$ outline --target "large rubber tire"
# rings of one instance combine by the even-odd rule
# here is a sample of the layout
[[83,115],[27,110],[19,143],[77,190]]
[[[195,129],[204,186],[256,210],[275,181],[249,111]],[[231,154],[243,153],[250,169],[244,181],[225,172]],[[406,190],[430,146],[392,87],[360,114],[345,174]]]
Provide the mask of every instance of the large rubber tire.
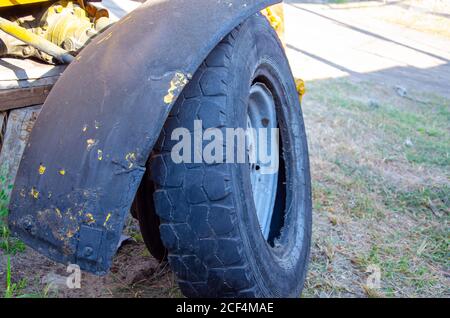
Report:
[[[299,100],[292,74],[282,46],[276,34],[264,17],[258,14],[250,18],[229,34],[210,54],[193,77],[174,107],[165,125],[156,147],[158,154],[151,158],[149,169],[156,187],[154,198],[156,210],[161,219],[160,230],[163,242],[169,252],[168,260],[177,277],[182,292],[189,297],[300,297],[304,282],[309,256],[311,233],[311,190],[307,142]],[[203,129],[215,127],[245,128],[250,86],[256,81],[262,82],[270,89],[275,100],[282,147],[279,184],[270,238],[266,241],[259,226],[252,194],[248,164],[177,164],[172,161],[170,152],[176,141],[171,141],[171,132],[178,127],[184,127],[193,132],[193,120],[203,120]]]
[[144,175],[134,201],[131,209],[133,217],[138,220],[141,233],[144,242],[151,255],[160,262],[166,261],[167,256],[167,250],[162,242],[159,228],[160,224],[160,219],[155,211],[153,197],[154,189],[154,185],[149,175],[149,170]]

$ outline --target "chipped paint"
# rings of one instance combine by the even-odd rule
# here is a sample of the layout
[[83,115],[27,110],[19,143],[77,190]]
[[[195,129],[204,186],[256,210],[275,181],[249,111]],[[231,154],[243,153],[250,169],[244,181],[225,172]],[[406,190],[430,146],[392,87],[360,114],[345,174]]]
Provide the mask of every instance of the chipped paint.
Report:
[[87,213],[86,216],[86,223],[90,225],[91,224],[95,223],[96,221],[92,214],[91,213]]
[[38,191],[33,187],[30,192],[30,194],[34,199],[38,199],[39,197],[39,193],[40,195],[39,191]]
[[39,167],[38,171],[40,175],[43,175],[45,173],[46,169],[46,167],[41,164]]
[[128,169],[131,169],[133,167],[136,160],[136,154],[133,152],[129,153],[125,156],[125,158],[128,163]]
[[88,151],[92,149],[98,142],[97,140],[93,139],[89,139],[86,141],[87,145],[87,149]]
[[99,161],[101,161],[103,158],[103,151],[100,149],[98,149],[97,152],[97,156]]
[[83,132],[86,132],[88,128],[88,126],[89,125],[85,124],[82,129]]
[[172,104],[175,98],[189,82],[188,78],[185,74],[178,72],[174,75],[174,76],[170,83],[170,87],[169,87],[167,95],[164,98],[164,102],[167,104]]
[[94,121],[94,125],[95,129],[99,130],[97,129],[99,129],[101,125],[100,122],[96,121]]
[[299,98],[301,102],[303,97],[306,93],[306,87],[305,83],[303,79],[298,78],[296,79],[295,80],[296,87],[299,97]]
[[61,218],[62,218],[62,216],[61,211],[57,208],[55,208],[55,211],[58,217]]
[[[48,209],[41,211],[37,211],[37,218],[40,224],[47,226],[50,230],[54,238],[62,242],[64,249],[71,253],[70,243],[70,239],[79,231],[79,227],[77,219],[71,215],[71,208],[67,209],[63,214],[59,208],[55,208],[53,209]],[[71,222],[66,222],[69,220]]]
[[108,214],[106,217],[105,221],[103,225],[103,226],[107,227],[106,226],[112,215],[113,214],[109,213]]

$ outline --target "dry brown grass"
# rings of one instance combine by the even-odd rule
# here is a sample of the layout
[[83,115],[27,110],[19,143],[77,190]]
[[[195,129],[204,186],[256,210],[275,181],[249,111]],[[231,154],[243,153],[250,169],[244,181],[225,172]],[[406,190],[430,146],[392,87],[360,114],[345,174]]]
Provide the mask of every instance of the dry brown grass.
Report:
[[[374,83],[352,82],[346,78],[308,83],[309,92],[304,100],[303,107],[309,140],[313,181],[314,211],[313,243],[311,263],[303,297],[450,297],[449,266],[449,206],[450,101],[431,95],[421,94],[426,103],[415,102],[415,96],[400,98],[393,89]],[[65,267],[51,262],[31,251],[19,253],[12,258],[13,278],[16,283],[29,279],[20,292],[42,296],[75,297],[181,297],[173,275],[166,266],[160,266],[150,257],[143,244],[135,222],[130,222],[126,230],[138,242],[124,247],[116,256],[111,273],[104,277],[83,274],[83,289],[79,291],[60,290],[56,295],[47,291],[38,278],[53,271],[65,276]],[[369,287],[367,270],[370,265],[380,266],[381,274],[381,288]],[[5,276],[0,267],[0,280]]]
[[[309,94],[304,101],[303,107],[309,137],[314,191],[314,243],[310,271],[304,297],[449,297],[448,260],[449,182],[448,155],[450,151],[450,144],[448,135],[450,102],[430,95],[425,104],[397,96],[393,89],[373,83],[355,83],[345,79],[336,79],[309,83]],[[378,265],[381,270],[381,289],[367,287],[368,265]],[[425,128],[438,127],[431,135],[422,132],[423,124]],[[405,145],[405,138],[411,139],[412,146]]]
[[[303,297],[450,297],[449,264],[449,206],[450,101],[431,95],[422,94],[420,98],[426,102],[417,103],[415,96],[400,98],[393,89],[374,83],[352,82],[346,78],[308,83],[309,92],[304,100],[303,107],[309,140],[313,181],[314,211],[313,243],[311,263]],[[60,290],[56,295],[46,291],[39,278],[52,271],[65,276],[65,267],[51,262],[31,251],[19,253],[12,258],[13,280],[18,283],[28,278],[27,284],[23,284],[21,292],[42,296],[75,297],[181,297],[173,275],[166,266],[160,266],[150,257],[143,244],[135,223],[130,221],[127,230],[138,242],[124,247],[116,257],[111,273],[104,277],[83,274],[83,290],[77,291]],[[370,273],[366,271],[371,264],[381,268],[381,288],[374,288],[366,283]],[[4,273],[0,267],[0,280],[4,278]]]
[[450,38],[450,2],[439,0],[405,0],[401,1],[393,0],[364,1],[352,0],[326,0],[324,1],[317,1],[317,3],[329,3],[330,8],[337,9],[358,10],[362,13],[384,21],[427,33],[446,37]]

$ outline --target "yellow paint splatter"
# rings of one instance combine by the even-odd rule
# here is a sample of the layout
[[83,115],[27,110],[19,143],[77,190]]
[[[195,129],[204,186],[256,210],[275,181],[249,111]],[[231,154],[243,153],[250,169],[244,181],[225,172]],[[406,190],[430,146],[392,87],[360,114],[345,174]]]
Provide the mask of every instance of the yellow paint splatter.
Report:
[[61,217],[62,219],[62,216],[61,211],[57,208],[55,208],[56,213],[60,219]]
[[104,226],[106,226],[107,223],[111,217],[111,215],[113,214],[109,213],[108,214],[103,225]]
[[103,158],[103,151],[99,149],[97,152],[98,156],[98,160],[101,161]]
[[174,76],[170,83],[170,86],[168,90],[168,94],[164,97],[164,102],[167,104],[171,104],[174,100],[177,94],[181,92],[185,85],[186,86],[188,82],[188,78],[182,73],[177,72]]
[[82,129],[83,132],[86,132],[88,128],[87,124],[86,126],[85,124]]
[[87,213],[86,216],[86,220],[88,224],[92,224],[96,222],[92,214],[91,213]]
[[297,91],[299,95],[300,100],[301,102],[303,97],[306,93],[306,86],[304,80],[297,78],[299,79],[295,79],[296,87]]
[[64,176],[66,173],[67,172],[63,169],[62,168],[59,172],[60,175]]
[[93,149],[91,148],[94,147],[97,142],[97,141],[93,139],[89,139],[86,141],[87,145],[87,150]]
[[33,187],[31,190],[30,194],[35,198],[33,199],[38,199],[39,197],[39,191],[38,191]]
[[40,175],[43,175],[45,173],[46,169],[46,167],[41,164],[39,167],[39,171],[38,169]]

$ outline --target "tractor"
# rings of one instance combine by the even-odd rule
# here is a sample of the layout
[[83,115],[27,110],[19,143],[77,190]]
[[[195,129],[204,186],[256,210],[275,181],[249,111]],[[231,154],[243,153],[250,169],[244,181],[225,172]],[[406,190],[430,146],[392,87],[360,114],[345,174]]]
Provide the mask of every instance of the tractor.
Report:
[[[168,261],[183,294],[188,297],[300,297],[305,280],[309,256],[312,224],[311,189],[308,148],[299,95],[302,85],[294,80],[284,49],[282,8],[277,0],[177,0],[119,1],[55,0],[0,0],[0,184],[3,200],[9,211],[7,222],[12,233],[41,254],[57,262],[79,265],[82,270],[102,276],[108,273],[129,213],[138,221],[144,241],[151,254],[161,262]],[[228,136],[228,129],[245,131],[244,160],[221,160],[242,150],[239,136]],[[275,170],[269,171],[260,150],[268,147],[277,164]],[[193,141],[180,152],[181,161],[174,160],[174,148],[191,137]],[[214,160],[207,160],[198,151],[206,148],[215,143]],[[113,16],[113,4],[120,10],[128,3],[133,10]],[[268,129],[278,134],[269,141],[259,137]],[[200,160],[189,160],[189,152]],[[217,138],[221,132],[228,138]]]

